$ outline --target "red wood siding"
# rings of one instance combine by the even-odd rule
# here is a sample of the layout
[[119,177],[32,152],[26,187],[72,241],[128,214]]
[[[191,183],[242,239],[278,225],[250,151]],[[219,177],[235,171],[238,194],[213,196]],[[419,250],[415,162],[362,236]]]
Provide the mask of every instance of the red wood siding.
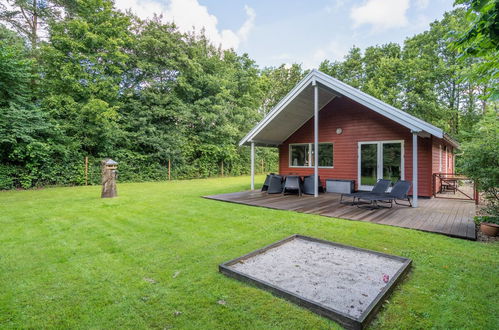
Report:
[[[452,146],[447,142],[442,139],[432,137],[432,173],[455,173],[454,154],[454,150]],[[437,180],[435,183],[435,187],[437,191],[440,190],[440,182]],[[440,166],[440,161],[442,165]]]
[[[357,187],[358,175],[358,142],[373,141],[404,140],[404,149],[405,179],[412,182],[412,135],[410,130],[394,122],[355,102],[344,97],[335,99],[320,111],[319,118],[319,142],[334,142],[334,168],[319,168],[322,184],[327,178],[346,179],[354,179]],[[287,139],[279,148],[280,157],[279,162],[279,172],[284,175],[308,175],[313,174],[313,168],[301,168],[289,167],[289,143],[313,143],[313,117]],[[431,196],[432,188],[432,139],[418,137],[419,191],[419,196]],[[344,129],[341,135],[336,134],[336,128]]]

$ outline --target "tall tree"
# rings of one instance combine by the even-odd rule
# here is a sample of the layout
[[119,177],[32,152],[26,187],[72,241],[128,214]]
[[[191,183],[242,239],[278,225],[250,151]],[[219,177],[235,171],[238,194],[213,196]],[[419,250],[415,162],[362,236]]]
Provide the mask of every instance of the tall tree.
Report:
[[268,113],[277,103],[282,98],[304,77],[307,72],[298,64],[292,64],[290,67],[283,64],[278,67],[267,67],[262,70],[260,83],[264,93],[263,99],[260,106],[260,112],[264,115]]
[[120,98],[124,84],[124,74],[129,59],[128,50],[131,46],[130,18],[113,9],[113,2],[108,0],[79,1],[72,16],[57,22],[50,23],[49,42],[42,47],[42,66],[45,82],[42,87],[43,105],[53,118],[61,122],[66,134],[80,143],[83,150],[89,155],[97,155],[112,148],[113,141],[119,138],[118,110],[121,105]]
[[70,9],[74,6],[75,0],[5,0],[5,3],[0,4],[0,21],[3,21],[13,27],[17,32],[28,40],[32,49],[36,49],[40,38],[40,31],[45,30],[49,21],[61,17],[66,9]]
[[462,5],[466,6],[468,22],[467,29],[461,34],[459,39],[455,41],[455,46],[462,55],[464,59],[477,59],[474,64],[473,68],[467,72],[468,81],[478,81],[487,86],[487,97],[494,101],[499,100],[499,1],[495,0],[456,0],[455,5]]

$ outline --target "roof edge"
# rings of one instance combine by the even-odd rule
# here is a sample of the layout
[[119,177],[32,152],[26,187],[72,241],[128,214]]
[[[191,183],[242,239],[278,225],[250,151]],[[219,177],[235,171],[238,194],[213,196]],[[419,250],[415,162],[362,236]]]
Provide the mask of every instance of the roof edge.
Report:
[[388,118],[404,126],[413,131],[424,131],[438,138],[443,138],[454,146],[459,147],[459,143],[453,139],[441,129],[429,123],[406,112],[390,105],[339,80],[315,69],[313,69],[284,97],[269,111],[267,115],[250,130],[239,142],[239,146],[243,146],[249,142],[284,108],[287,104],[293,100],[294,96],[302,91],[309,83],[318,82],[331,90],[347,97]]

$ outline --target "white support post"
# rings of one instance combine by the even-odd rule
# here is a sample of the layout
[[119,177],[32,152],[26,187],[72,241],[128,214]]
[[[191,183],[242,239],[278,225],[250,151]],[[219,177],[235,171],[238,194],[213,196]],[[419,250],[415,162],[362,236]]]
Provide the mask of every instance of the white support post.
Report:
[[254,185],[255,167],[255,149],[254,142],[251,142],[251,190],[254,190]]
[[318,190],[319,184],[318,179],[319,175],[318,168],[318,164],[319,142],[318,144],[319,136],[319,120],[318,116],[319,108],[319,94],[317,82],[314,80],[312,84],[314,88],[314,197],[318,197]]
[[414,208],[418,207],[418,137],[417,132],[412,132],[412,143],[413,151],[412,149],[413,163],[412,169],[413,171],[413,179],[412,177],[413,185],[413,200],[412,204]]

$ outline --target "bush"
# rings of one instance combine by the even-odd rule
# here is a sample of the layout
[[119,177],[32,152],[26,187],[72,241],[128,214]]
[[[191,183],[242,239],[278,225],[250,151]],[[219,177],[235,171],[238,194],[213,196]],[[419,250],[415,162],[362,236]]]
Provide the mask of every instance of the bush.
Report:
[[477,124],[475,128],[474,133],[470,141],[462,145],[463,155],[461,163],[463,173],[475,181],[479,191],[484,193],[486,204],[485,211],[492,216],[499,216],[499,120],[497,112],[493,110],[487,112],[481,120]]

